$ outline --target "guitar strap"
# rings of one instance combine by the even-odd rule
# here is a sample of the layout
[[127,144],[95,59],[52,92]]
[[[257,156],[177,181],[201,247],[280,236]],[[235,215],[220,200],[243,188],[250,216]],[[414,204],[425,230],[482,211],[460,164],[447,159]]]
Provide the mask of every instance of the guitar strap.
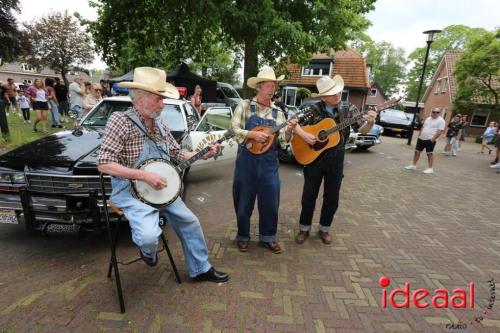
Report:
[[[152,137],[144,130],[142,126],[141,126],[133,119],[126,113],[125,114],[125,115],[145,136],[154,143],[158,151],[162,152],[167,156],[169,156],[169,153],[165,151],[162,147],[160,147]],[[164,133],[163,131],[157,123],[155,120],[155,123],[159,128],[161,134],[164,135]]]

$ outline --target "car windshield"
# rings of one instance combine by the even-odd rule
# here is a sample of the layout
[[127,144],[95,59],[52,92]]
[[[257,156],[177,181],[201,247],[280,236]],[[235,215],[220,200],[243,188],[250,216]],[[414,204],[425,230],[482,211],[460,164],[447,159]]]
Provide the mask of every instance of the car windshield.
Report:
[[229,98],[240,98],[240,97],[236,90],[230,87],[224,86],[220,86],[221,90],[223,91],[225,96]]
[[[85,119],[82,125],[89,126],[105,126],[107,121],[112,113],[117,111],[122,112],[127,111],[133,104],[129,101],[105,100],[99,104],[92,110],[90,115]],[[167,124],[171,131],[185,131],[186,129],[180,105],[164,104],[164,109],[162,110],[161,117]]]
[[408,119],[408,117],[405,112],[399,110],[387,109],[389,110],[384,110],[383,113],[389,116],[396,117],[402,119]]

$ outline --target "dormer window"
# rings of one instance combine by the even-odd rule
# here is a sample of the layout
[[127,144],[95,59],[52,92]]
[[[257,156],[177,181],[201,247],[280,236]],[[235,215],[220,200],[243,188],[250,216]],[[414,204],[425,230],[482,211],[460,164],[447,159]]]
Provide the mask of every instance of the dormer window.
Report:
[[332,62],[332,61],[328,59],[323,59],[325,60],[311,60],[308,66],[306,66],[302,67],[302,76],[311,76],[315,77],[324,76],[331,76]]
[[31,72],[35,72],[35,71],[34,67],[28,64],[24,63],[22,64],[21,65],[21,70],[24,71]]

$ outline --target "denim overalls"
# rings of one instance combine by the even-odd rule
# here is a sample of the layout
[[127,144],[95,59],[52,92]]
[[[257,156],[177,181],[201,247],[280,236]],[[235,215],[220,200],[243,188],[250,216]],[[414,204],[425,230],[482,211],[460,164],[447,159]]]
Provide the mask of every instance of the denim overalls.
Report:
[[[267,152],[261,155],[255,155],[247,150],[244,146],[240,146],[238,152],[236,161],[233,188],[233,196],[238,228],[237,240],[246,241],[250,240],[250,218],[254,207],[256,196],[258,200],[259,222],[259,240],[262,242],[272,242],[276,241],[276,237],[280,196],[280,182],[278,170],[279,167],[277,145],[275,142],[271,149]],[[257,116],[255,112],[256,106],[252,101],[250,107],[251,115],[245,125],[245,130],[250,130],[257,126],[267,126],[272,127],[276,125],[277,110],[273,109],[272,112],[273,119],[265,119]]]
[[[140,201],[132,196],[129,180],[117,177],[111,177],[112,189],[111,201],[117,206],[122,208],[125,216],[129,222],[132,232],[132,239],[145,256],[154,257],[156,253],[158,238],[162,231],[159,225],[159,213],[165,216],[180,239],[182,244],[185,260],[191,277],[207,272],[211,267],[208,261],[208,253],[202,229],[198,219],[189,209],[179,197],[171,204],[159,210]],[[133,166],[135,168],[146,159],[153,158],[161,158],[169,160],[168,151],[168,145],[164,141],[156,143],[145,135],[147,132],[142,122],[134,111],[127,111],[127,115],[138,125],[142,128],[141,135],[146,136],[143,149]],[[165,134],[163,128],[159,123],[155,122],[160,131],[163,138]]]

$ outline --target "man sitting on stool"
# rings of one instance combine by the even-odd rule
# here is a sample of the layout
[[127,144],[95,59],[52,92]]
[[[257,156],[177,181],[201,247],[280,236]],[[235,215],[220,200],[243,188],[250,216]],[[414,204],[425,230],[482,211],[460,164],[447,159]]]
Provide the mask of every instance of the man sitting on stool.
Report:
[[[130,95],[134,106],[126,112],[116,112],[111,115],[108,121],[97,164],[99,171],[112,175],[112,187],[111,202],[122,209],[131,226],[133,242],[138,245],[141,258],[150,266],[155,266],[157,262],[157,249],[158,237],[162,232],[159,223],[159,213],[165,215],[181,241],[185,259],[191,277],[199,281],[226,282],[229,278],[228,274],[216,271],[208,261],[208,252],[199,220],[186,206],[180,197],[164,208],[157,209],[142,202],[132,196],[129,180],[141,180],[158,190],[168,186],[167,180],[157,174],[135,168],[144,161],[151,158],[171,159],[175,164],[190,158],[196,153],[181,149],[166,125],[159,117],[164,107],[163,101],[164,97],[179,98],[178,90],[166,81],[166,74],[163,70],[147,67],[139,67],[134,70],[134,82],[122,82],[120,85],[130,89]],[[204,156],[209,159],[218,150],[214,145],[211,151]]]

